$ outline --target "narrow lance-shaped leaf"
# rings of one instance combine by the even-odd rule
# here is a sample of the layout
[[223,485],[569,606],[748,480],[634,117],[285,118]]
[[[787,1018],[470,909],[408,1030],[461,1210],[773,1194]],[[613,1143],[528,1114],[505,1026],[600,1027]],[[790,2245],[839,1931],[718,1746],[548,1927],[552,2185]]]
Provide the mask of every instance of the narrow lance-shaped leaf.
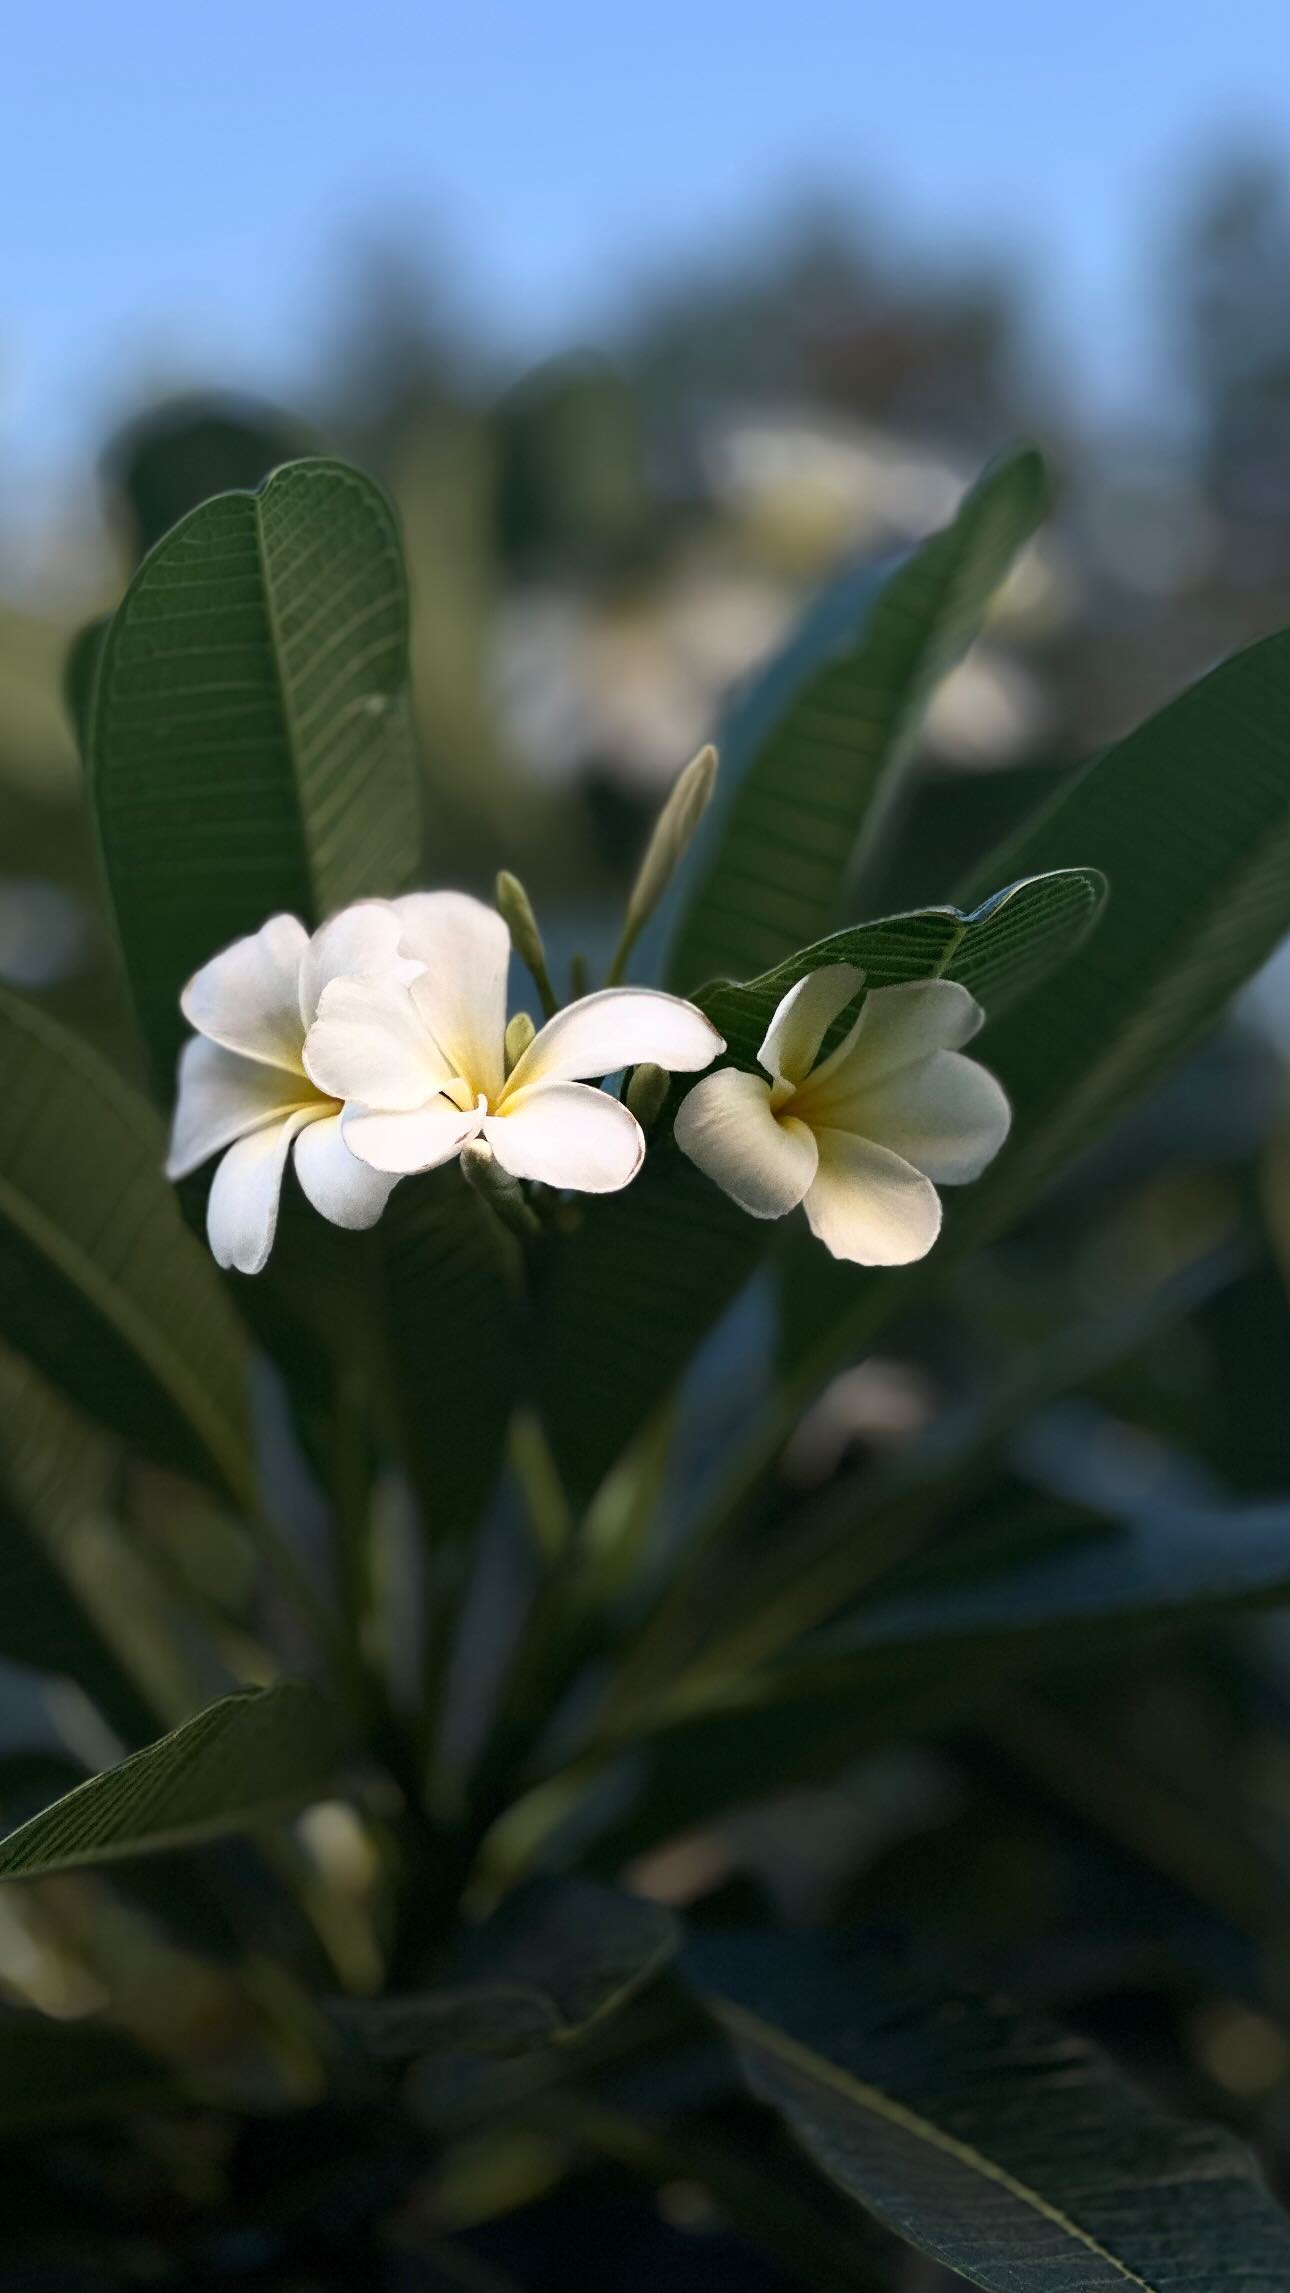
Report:
[[417,780],[407,701],[407,594],[398,533],[385,499],[368,479],[337,462],[304,460],[276,472],[259,492],[221,495],[194,510],[146,556],[108,628],[96,677],[90,741],[90,778],[106,881],[133,995],[160,1089],[168,1097],[183,1026],[177,999],[187,977],[218,949],[283,910],[314,923],[356,896],[399,891],[415,863],[418,846]]
[[204,1843],[278,1816],[333,1789],[344,1749],[329,1708],[309,1683],[286,1682],[270,1688],[241,1691],[221,1699],[166,1736],[81,1785],[0,1841],[0,1879],[24,1878]]
[[[538,1368],[539,1391],[557,1457],[574,1493],[586,1496],[673,1386],[689,1359],[761,1260],[775,1229],[746,1216],[664,1139],[656,1139],[642,1175],[624,1194],[586,1206],[580,1228],[563,1246],[547,1294]],[[796,980],[822,965],[848,960],[863,969],[868,988],[935,976],[961,977],[990,1008],[1024,989],[1076,947],[1097,917],[1104,887],[1095,873],[1074,869],[1011,885],[970,914],[939,908],[857,927],[817,943],[758,979],[739,985],[721,981],[697,997],[724,1033],[732,1061],[750,1067],[776,1004]]]
[[1005,1230],[1073,1156],[1091,1145],[1216,1024],[1233,992],[1269,957],[1290,925],[1290,633],[1280,633],[1236,654],[1102,756],[1030,826],[993,856],[975,882],[997,880],[996,869],[1045,868],[1054,854],[1102,869],[1114,887],[1105,920],[1077,965],[990,1033],[985,1056],[1009,1092],[1015,1114],[1009,1142],[989,1173],[948,1208],[945,1232],[931,1260],[901,1276],[855,1274],[837,1282],[825,1266],[793,1318],[811,1334],[785,1402],[784,1419],[912,1297],[936,1281],[957,1255]]
[[6,1660],[73,1680],[127,1744],[146,1738],[157,1724],[155,1715],[34,1530],[14,1504],[0,1472],[0,1653]]
[[938,2262],[995,2293],[1249,2293],[1290,2279],[1290,2223],[1274,2204],[1249,2154],[1226,2133],[1164,2116],[1123,2086],[1107,2064],[1079,2040],[1010,2012],[1005,2003],[924,1997],[881,1959],[788,1945],[743,1950],[729,1941],[694,1954],[693,1978],[731,2040],[753,2091],[782,2115],[814,2163],[841,2189]]
[[371,2053],[394,2059],[431,2051],[510,2056],[568,2043],[632,1998],[673,1956],[679,1937],[674,1919],[662,1906],[590,1882],[569,1879],[530,1881],[509,1898],[498,1914],[461,1939],[439,1985],[422,1993],[373,2001],[346,2001],[334,2010],[344,2029]]
[[254,1485],[245,1402],[245,1350],[241,1332],[209,1259],[185,1227],[175,1196],[162,1176],[164,1134],[152,1110],[87,1044],[31,1004],[0,987],[0,1241],[0,1336],[31,1361],[64,1393],[159,1462],[203,1471],[243,1498]]
[[1104,1131],[1124,1107],[1145,1093],[1216,1021],[1236,988],[1273,952],[1290,925],[1290,633],[1281,633],[1234,656],[1093,764],[1033,825],[994,855],[980,873],[1051,866],[1054,853],[1103,869],[1115,889],[1106,919],[1075,973],[1034,1000],[992,1038],[991,1058],[1013,1095],[1018,1117],[1012,1141],[973,1205],[977,1219],[992,1227],[1031,1196],[1047,1176]]
[[700,866],[668,960],[668,983],[686,994],[710,977],[748,975],[782,959],[837,925],[847,876],[886,808],[935,685],[974,639],[992,596],[1043,516],[1048,491],[1040,457],[1025,451],[992,468],[966,497],[953,523],[922,544],[888,578],[851,572],[809,615],[794,643],[774,660],[739,703],[718,738],[725,794],[710,816],[706,866]]

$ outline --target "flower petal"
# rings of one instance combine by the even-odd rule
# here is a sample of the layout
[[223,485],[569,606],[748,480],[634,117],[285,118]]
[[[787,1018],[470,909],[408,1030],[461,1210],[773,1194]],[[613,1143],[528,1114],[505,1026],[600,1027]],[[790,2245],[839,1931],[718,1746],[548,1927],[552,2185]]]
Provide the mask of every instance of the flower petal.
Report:
[[777,1081],[800,1082],[810,1073],[829,1027],[857,993],[865,976],[856,966],[844,963],[822,967],[802,978],[788,992],[777,1007],[757,1055],[759,1064]]
[[449,891],[406,895],[392,903],[401,920],[404,952],[426,967],[413,992],[419,1010],[455,1073],[469,1079],[472,1095],[482,1092],[495,1104],[504,1082],[504,1039],[510,947],[508,928],[496,911],[468,895]]
[[434,1168],[452,1158],[469,1139],[477,1135],[483,1118],[480,1107],[464,1113],[448,1099],[436,1097],[414,1111],[382,1112],[351,1104],[342,1115],[343,1136],[348,1150],[373,1169],[399,1176]]
[[817,1173],[804,1199],[810,1228],[835,1257],[868,1266],[894,1266],[913,1262],[928,1254],[939,1233],[942,1213],[938,1195],[929,1180],[891,1150],[845,1132],[826,1129],[817,1134],[819,1161]]
[[307,1080],[228,1050],[200,1035],[186,1042],[179,1060],[177,1096],[165,1172],[172,1181],[183,1178],[238,1138],[284,1116],[312,1094]]
[[663,992],[640,988],[609,988],[587,995],[549,1019],[517,1063],[507,1086],[507,1096],[541,1083],[601,1077],[647,1061],[673,1072],[702,1069],[725,1049],[724,1039],[694,1004]]
[[314,1118],[308,1109],[298,1107],[279,1123],[270,1124],[244,1137],[227,1150],[216,1171],[207,1204],[207,1229],[210,1246],[218,1264],[250,1275],[260,1272],[268,1259],[276,1230],[283,1172],[291,1142],[296,1133]]
[[802,1200],[815,1175],[818,1154],[812,1132],[800,1121],[771,1114],[769,1084],[759,1076],[728,1068],[704,1078],[688,1093],[677,1113],[674,1129],[676,1145],[748,1213],[761,1218],[782,1217]]
[[304,1064],[316,1086],[335,1099],[360,1101],[367,1107],[385,1112],[418,1110],[457,1075],[425,1025],[408,986],[389,976],[335,978],[322,989],[316,1019],[304,1043]]
[[299,1003],[299,979],[309,937],[296,917],[283,914],[270,918],[256,933],[237,941],[216,955],[191,978],[180,997],[183,1012],[197,1032],[251,1059],[300,1073],[303,1032]]
[[340,1227],[356,1230],[371,1228],[379,1218],[397,1178],[375,1170],[357,1158],[343,1139],[341,1116],[335,1114],[309,1124],[297,1137],[294,1154],[295,1168],[302,1189],[312,1206],[326,1219]]
[[351,974],[392,976],[406,985],[420,973],[420,965],[400,953],[404,925],[392,902],[367,900],[353,903],[313,933],[300,968],[299,1004],[302,1023],[306,1031],[315,1020],[322,991],[331,980]]
[[620,1190],[636,1175],[645,1154],[644,1133],[623,1103],[582,1082],[558,1081],[537,1084],[506,1100],[501,1111],[483,1121],[483,1134],[502,1168],[517,1178],[541,1181],[553,1187],[597,1194]]
[[856,1023],[842,1043],[808,1078],[797,1094],[795,1108],[812,1124],[859,1130],[863,1127],[856,1113],[876,1082],[944,1049],[956,1050],[976,1033],[985,1020],[982,1008],[962,985],[953,982],[929,979],[869,991]]
[[860,1130],[866,1138],[887,1146],[936,1183],[964,1183],[978,1178],[1001,1148],[1010,1129],[1011,1111],[1007,1096],[994,1076],[976,1061],[955,1051],[937,1051],[929,1058],[886,1077],[867,1093]]

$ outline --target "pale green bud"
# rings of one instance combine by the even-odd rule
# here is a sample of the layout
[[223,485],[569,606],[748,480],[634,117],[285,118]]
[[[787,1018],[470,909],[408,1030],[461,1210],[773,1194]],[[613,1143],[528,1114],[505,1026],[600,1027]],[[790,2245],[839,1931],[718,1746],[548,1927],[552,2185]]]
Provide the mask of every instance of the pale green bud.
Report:
[[703,747],[677,778],[657,820],[639,868],[628,904],[621,938],[609,975],[610,982],[620,978],[631,948],[659,904],[691,842],[713,793],[718,767],[716,748],[709,745]]
[[505,1070],[508,1077],[536,1036],[537,1031],[535,1023],[530,1014],[521,1010],[510,1019],[505,1032]]
[[520,1182],[503,1170],[485,1141],[476,1137],[466,1143],[460,1154],[461,1168],[467,1180],[501,1222],[511,1231],[526,1240],[540,1233],[540,1221],[524,1198]]
[[513,946],[529,970],[537,987],[545,1016],[550,1017],[557,1007],[547,968],[544,944],[528,894],[517,877],[504,869],[497,876],[495,889],[496,905],[508,928]]
[[719,765],[716,749],[709,745],[702,748],[677,779],[658,818],[639,869],[627,912],[627,921],[635,936],[654,912],[692,840],[713,793]]
[[648,1131],[661,1113],[670,1085],[670,1077],[667,1071],[652,1062],[643,1062],[634,1069],[627,1091],[625,1103],[644,1131]]

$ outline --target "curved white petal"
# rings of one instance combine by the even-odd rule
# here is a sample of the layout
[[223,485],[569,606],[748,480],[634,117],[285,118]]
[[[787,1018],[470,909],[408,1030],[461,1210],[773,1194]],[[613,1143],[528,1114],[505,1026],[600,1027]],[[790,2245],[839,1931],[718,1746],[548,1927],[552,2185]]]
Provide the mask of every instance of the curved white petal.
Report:
[[318,1088],[336,1099],[358,1101],[375,1110],[412,1111],[431,1099],[457,1074],[426,1027],[408,986],[391,977],[345,977],[332,980],[322,988],[317,1016],[304,1042],[304,1068]]
[[372,1169],[400,1176],[426,1170],[450,1160],[481,1129],[482,1107],[464,1113],[449,1100],[436,1097],[415,1111],[381,1112],[358,1105],[347,1106],[341,1119],[346,1148]]
[[295,1169],[303,1192],[314,1208],[332,1224],[354,1230],[368,1229],[378,1221],[397,1178],[375,1170],[357,1158],[343,1140],[341,1116],[335,1114],[304,1127],[296,1139],[294,1154]]
[[866,1266],[897,1266],[919,1260],[929,1252],[941,1230],[941,1203],[931,1182],[893,1151],[847,1133],[825,1129],[816,1135],[820,1162],[804,1200],[810,1228],[835,1257]]
[[469,895],[447,891],[406,895],[392,903],[401,920],[403,952],[424,965],[424,975],[412,990],[420,1012],[456,1074],[467,1077],[473,1093],[483,1092],[493,1104],[500,1097],[504,1079],[504,1040],[510,944],[508,928],[496,911]]
[[237,1139],[284,1115],[314,1095],[306,1079],[232,1052],[200,1035],[186,1042],[179,1059],[177,1097],[165,1170],[171,1180],[181,1179]]
[[957,1051],[937,1051],[929,1058],[886,1077],[867,1093],[861,1130],[865,1137],[892,1149],[936,1183],[964,1183],[978,1178],[1006,1141],[1011,1121],[1011,1107],[1001,1085],[981,1064]]
[[353,903],[314,932],[300,966],[299,1005],[302,1024],[307,1031],[316,1017],[322,991],[330,981],[350,974],[391,976],[405,985],[419,975],[420,965],[399,953],[404,926],[392,902],[368,900]]
[[541,1181],[553,1187],[597,1194],[620,1190],[637,1174],[644,1156],[645,1140],[639,1125],[623,1103],[588,1085],[564,1080],[537,1084],[506,1100],[501,1111],[483,1121],[483,1134],[501,1167],[516,1178]]
[[846,963],[825,966],[805,976],[788,991],[774,1013],[758,1054],[758,1062],[775,1080],[799,1083],[810,1073],[829,1027],[858,992],[864,976],[859,967]]
[[536,1084],[601,1077],[649,1061],[671,1072],[689,1072],[705,1067],[726,1048],[722,1036],[700,1010],[682,998],[644,988],[611,988],[595,992],[570,1005],[547,1022],[518,1061],[507,1086],[506,1099]]
[[797,1108],[809,1122],[853,1129],[862,1127],[851,1111],[862,1103],[875,1083],[943,1049],[956,1050],[973,1037],[984,1022],[985,1012],[965,988],[955,982],[928,980],[870,990],[856,1022],[842,1043],[808,1078],[797,1094]]
[[729,1068],[703,1078],[687,1095],[677,1113],[674,1129],[675,1142],[690,1159],[751,1215],[762,1218],[782,1217],[802,1200],[815,1175],[818,1154],[812,1132],[800,1121],[771,1114],[769,1083],[757,1076]]
[[309,938],[298,918],[283,914],[270,918],[256,933],[235,942],[215,956],[192,977],[180,996],[181,1008],[195,1030],[243,1056],[299,1073],[303,1031],[299,1002],[300,973]]
[[269,1257],[276,1229],[283,1172],[292,1139],[301,1128],[314,1119],[308,1109],[297,1108],[282,1121],[257,1130],[228,1148],[216,1171],[207,1204],[207,1237],[218,1265],[248,1274],[259,1273]]

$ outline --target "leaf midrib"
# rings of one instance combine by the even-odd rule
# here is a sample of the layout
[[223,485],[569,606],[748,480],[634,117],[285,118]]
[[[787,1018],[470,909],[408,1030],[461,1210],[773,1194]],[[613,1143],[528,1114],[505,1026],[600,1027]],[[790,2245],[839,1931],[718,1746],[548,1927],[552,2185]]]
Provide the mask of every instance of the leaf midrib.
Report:
[[[1008,2170],[874,2085],[864,2082],[730,2000],[719,1998],[708,2001],[720,2020],[736,2039],[757,2048],[813,2081],[896,2126],[1007,2193],[1111,2267],[1140,2293],[1163,2293],[1163,2289],[1137,2273],[1068,2215]],[[988,2284],[968,2264],[968,2270],[979,2284]],[[842,2178],[827,2168],[835,2182]],[[953,2267],[964,2268],[956,2257]]]

